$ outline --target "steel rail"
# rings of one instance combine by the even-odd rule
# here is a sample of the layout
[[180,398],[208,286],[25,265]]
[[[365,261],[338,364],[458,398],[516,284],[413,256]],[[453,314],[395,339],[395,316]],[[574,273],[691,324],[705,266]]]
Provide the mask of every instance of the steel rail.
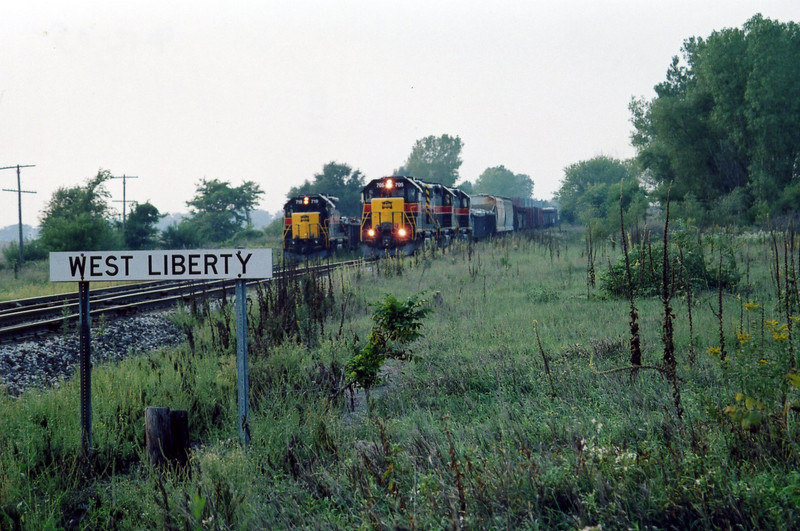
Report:
[[[75,292],[66,292],[58,294],[32,297],[14,300],[0,301],[0,316],[11,314],[24,309],[29,309],[44,308],[61,305],[65,302],[74,301],[78,301],[78,294],[76,290]],[[176,285],[178,281],[155,281],[136,283],[130,283],[114,286],[104,287],[93,290],[92,295],[93,299],[101,296],[131,292],[137,292],[149,288],[157,287],[163,285]]]

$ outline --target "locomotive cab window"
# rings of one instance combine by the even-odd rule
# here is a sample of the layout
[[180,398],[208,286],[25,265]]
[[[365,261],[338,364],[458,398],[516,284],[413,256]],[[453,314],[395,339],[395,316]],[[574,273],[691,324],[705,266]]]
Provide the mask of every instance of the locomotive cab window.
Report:
[[287,213],[314,212],[318,212],[324,209],[325,206],[323,201],[318,197],[300,197],[292,199],[286,206]]
[[364,191],[364,201],[369,202],[375,198],[387,198],[391,197],[402,198],[408,202],[418,202],[418,190],[411,183],[404,180],[387,179],[375,183]]

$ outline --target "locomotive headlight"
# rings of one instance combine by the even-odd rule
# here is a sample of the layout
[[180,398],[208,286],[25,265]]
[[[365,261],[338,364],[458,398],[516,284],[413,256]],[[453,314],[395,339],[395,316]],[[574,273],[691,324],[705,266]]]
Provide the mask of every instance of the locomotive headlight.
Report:
[[401,227],[398,231],[398,236],[401,238],[405,238],[407,235],[407,230],[404,228],[406,227]]
[[375,230],[371,228],[369,229],[368,229],[367,233],[369,237],[374,237],[375,235]]
[[309,197],[307,196],[306,195],[303,199],[303,203],[304,205],[308,205],[309,203]]
[[387,179],[386,182],[386,187],[387,189],[391,189],[392,188],[394,184],[392,180],[393,179]]

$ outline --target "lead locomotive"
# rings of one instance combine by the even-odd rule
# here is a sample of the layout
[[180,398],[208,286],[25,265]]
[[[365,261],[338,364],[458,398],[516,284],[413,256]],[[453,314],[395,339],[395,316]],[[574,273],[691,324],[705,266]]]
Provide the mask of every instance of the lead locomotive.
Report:
[[456,235],[469,233],[468,219],[463,215],[469,211],[469,196],[455,189],[405,176],[390,176],[373,180],[362,189],[361,249],[365,257],[390,254],[410,255],[418,248],[430,241],[446,246]]

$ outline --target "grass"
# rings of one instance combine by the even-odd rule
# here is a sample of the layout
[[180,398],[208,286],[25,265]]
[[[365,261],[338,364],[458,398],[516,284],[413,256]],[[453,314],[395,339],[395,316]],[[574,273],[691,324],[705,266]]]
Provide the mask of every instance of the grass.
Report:
[[[726,363],[708,353],[720,344],[715,291],[694,292],[693,324],[696,359],[691,360],[685,299],[674,299],[676,356],[685,413],[682,421],[675,414],[670,383],[657,371],[608,371],[628,365],[628,302],[587,286],[586,258],[579,234],[557,231],[531,237],[519,236],[469,247],[458,243],[445,254],[430,252],[272,288],[269,312],[259,313],[260,298],[251,294],[251,444],[246,452],[239,447],[236,426],[236,372],[230,313],[187,309],[177,318],[193,338],[191,344],[97,368],[93,376],[95,452],[88,465],[81,459],[77,381],[0,402],[0,528],[162,528],[227,529],[290,527],[337,528],[485,528],[572,529],[601,524],[605,527],[791,528],[800,525],[800,483],[796,403],[800,394],[785,378],[793,369],[797,338],[779,339],[786,317],[777,302],[769,240],[727,235],[743,277],[739,294],[724,295],[722,322],[730,355]],[[412,344],[414,362],[390,361],[383,385],[371,392],[371,411],[346,383],[343,367],[371,331],[372,304],[391,294],[401,300],[420,293],[434,311],[424,319],[423,337]],[[150,405],[189,410],[193,447],[189,468],[176,472],[152,470],[144,456],[143,410]],[[638,298],[644,365],[661,363],[661,301]],[[265,332],[288,319],[297,324],[295,336],[280,338]],[[597,264],[617,262],[619,249],[599,248]],[[327,319],[315,318],[314,305],[329,307]],[[756,411],[761,420],[745,427],[742,420]],[[553,386],[543,365],[547,357]]]
[[77,290],[74,284],[58,283],[49,283],[49,270],[46,261],[41,262],[27,262],[20,271],[16,272],[10,267],[0,268],[0,301],[28,298],[38,296],[59,294]]

